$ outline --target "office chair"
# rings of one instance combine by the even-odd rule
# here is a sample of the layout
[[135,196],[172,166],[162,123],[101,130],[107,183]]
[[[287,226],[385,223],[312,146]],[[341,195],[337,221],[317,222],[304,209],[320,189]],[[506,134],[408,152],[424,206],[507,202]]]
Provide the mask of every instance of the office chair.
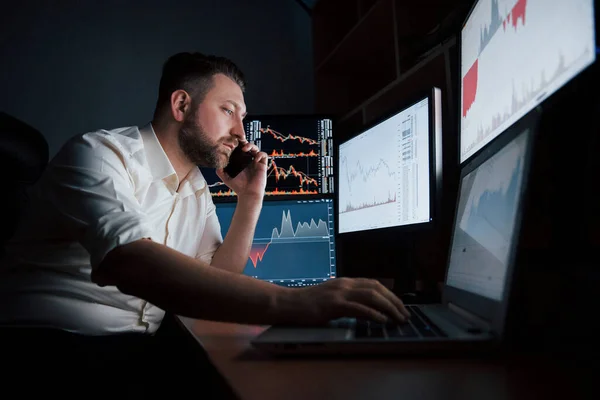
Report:
[[26,189],[39,179],[49,160],[49,146],[43,135],[39,131],[20,120],[6,113],[0,111],[0,187],[2,188],[0,196],[0,211],[2,215],[0,226],[0,256],[4,253],[4,243],[13,235],[24,205],[27,200]]

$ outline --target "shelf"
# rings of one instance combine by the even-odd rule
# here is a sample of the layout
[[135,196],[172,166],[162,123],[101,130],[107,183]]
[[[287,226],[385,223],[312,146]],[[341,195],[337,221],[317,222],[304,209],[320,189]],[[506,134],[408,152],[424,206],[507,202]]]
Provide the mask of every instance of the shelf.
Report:
[[[396,79],[388,84],[370,97],[364,99],[362,103],[346,112],[338,119],[339,123],[343,123],[345,120],[359,111],[362,113],[364,109],[371,106],[371,104],[376,103],[381,97],[385,96],[396,87],[406,80],[412,79],[413,74],[417,74],[419,70],[441,56],[449,56],[451,62],[456,59],[455,38],[451,38],[433,51],[426,57],[415,65],[411,69],[404,72]],[[441,71],[442,67],[441,65],[437,65],[438,73]],[[442,90],[446,90],[446,86],[440,87]],[[456,90],[452,90],[451,93],[456,93]],[[455,67],[454,64],[450,65]]]
[[443,53],[438,53],[434,58],[413,70],[399,81],[391,88],[379,96],[364,107],[365,111],[365,123],[368,124],[373,120],[397,107],[397,106],[418,93],[424,92],[433,86],[441,88],[443,95],[446,91],[446,61]]
[[404,0],[394,0],[396,28],[398,60],[398,64],[400,71],[411,69],[421,56],[442,40],[439,34],[440,30],[444,31],[445,24],[444,18],[451,14],[456,5],[457,1],[437,0],[421,0],[414,2],[408,2]]
[[359,17],[363,17],[369,12],[372,7],[379,0],[358,0],[358,11]]
[[412,39],[424,36],[432,32],[439,24],[444,16],[448,15],[456,6],[456,2],[444,0],[420,0],[416,1],[394,0],[397,19],[397,30],[399,39]]
[[397,78],[397,73],[395,53],[393,6],[392,0],[381,0],[372,6],[361,22],[344,38],[340,44],[322,64],[315,70],[316,102],[317,112],[340,115],[355,107]]
[[346,118],[342,121],[337,122],[334,128],[334,136],[337,141],[344,141],[350,137],[364,126],[363,115],[363,109],[358,109],[351,115]]
[[313,11],[313,36],[319,39],[314,41],[314,62],[316,67],[326,59],[326,58],[352,29],[359,21],[358,7],[356,5],[355,0],[329,0],[318,2]]

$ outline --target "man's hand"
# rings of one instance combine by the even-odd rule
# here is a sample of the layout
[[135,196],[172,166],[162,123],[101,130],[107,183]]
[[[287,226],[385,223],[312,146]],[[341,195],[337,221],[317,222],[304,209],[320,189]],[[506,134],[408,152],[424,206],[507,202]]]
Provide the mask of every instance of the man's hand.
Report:
[[289,320],[284,319],[284,323],[313,324],[321,324],[336,318],[347,317],[364,318],[382,322],[393,321],[400,323],[404,322],[410,315],[399,298],[379,282],[371,279],[355,278],[336,278],[319,285],[298,289],[292,289],[281,305],[289,316]]
[[257,145],[247,142],[242,146],[242,151],[247,151],[254,155],[254,159],[252,163],[242,171],[233,179],[221,169],[217,169],[216,172],[219,178],[240,197],[253,197],[262,199],[264,195],[267,179],[267,175],[268,155],[263,152],[259,152]]

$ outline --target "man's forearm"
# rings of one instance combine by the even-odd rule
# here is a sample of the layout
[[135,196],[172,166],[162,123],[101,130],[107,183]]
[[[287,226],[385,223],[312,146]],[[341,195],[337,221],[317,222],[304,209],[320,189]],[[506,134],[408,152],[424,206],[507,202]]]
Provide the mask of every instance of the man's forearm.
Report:
[[115,285],[124,293],[145,299],[158,307],[179,315],[197,319],[205,319],[254,324],[270,324],[284,316],[289,297],[290,289],[271,284],[249,277],[214,268],[165,246],[148,240],[141,240],[113,250],[92,275],[93,280],[100,285]]
[[215,253],[212,260],[211,265],[227,270],[231,272],[242,273],[247,263],[255,231],[255,229],[262,206],[262,199],[240,197],[239,199],[227,233],[222,244]]

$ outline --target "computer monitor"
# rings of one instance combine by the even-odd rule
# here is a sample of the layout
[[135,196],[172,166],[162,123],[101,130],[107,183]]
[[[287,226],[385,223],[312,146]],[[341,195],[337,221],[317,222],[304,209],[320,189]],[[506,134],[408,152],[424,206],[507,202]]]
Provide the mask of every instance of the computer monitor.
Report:
[[441,104],[441,89],[433,88],[427,93],[422,95],[363,129],[351,138],[339,144],[337,151],[337,210],[338,234],[342,235],[378,229],[404,228],[430,224],[439,205],[438,199],[442,168],[442,150],[441,141],[442,127]]
[[[334,214],[333,199],[311,199],[309,200],[277,200],[264,202],[256,228],[250,255],[243,273],[258,279],[289,287],[296,287],[314,285],[336,277],[336,257],[334,233]],[[216,211],[220,222],[223,238],[227,233],[237,204],[232,202],[216,203]]]
[[[270,158],[266,191],[266,198],[271,199],[315,198],[332,193],[334,188],[332,155],[333,151],[333,123],[330,117],[322,115],[257,115],[245,117],[245,129],[247,140],[254,142],[260,150],[268,154]],[[235,201],[236,194],[227,187],[217,176],[214,170],[204,169],[201,169],[206,179],[215,202],[228,201]]]
[[463,25],[460,37],[460,68],[461,72],[460,89],[460,163],[464,162],[503,132],[511,125],[566,84],[596,60],[594,0],[477,0]]

